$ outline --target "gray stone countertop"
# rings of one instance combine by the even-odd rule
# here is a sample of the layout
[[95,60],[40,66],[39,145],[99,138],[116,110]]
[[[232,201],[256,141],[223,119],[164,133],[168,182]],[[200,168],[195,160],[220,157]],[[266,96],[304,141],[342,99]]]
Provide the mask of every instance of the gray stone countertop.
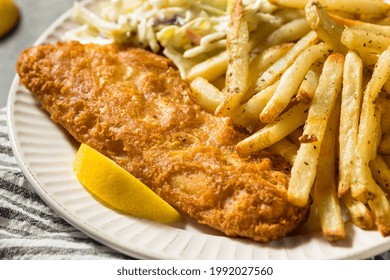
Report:
[[32,45],[44,31],[53,22],[62,14],[72,7],[74,0],[14,0],[15,4],[18,6],[21,16],[20,20],[16,28],[6,36],[0,39],[0,108],[6,106],[9,90],[13,79],[16,73],[15,68],[15,63],[20,52],[24,49]]

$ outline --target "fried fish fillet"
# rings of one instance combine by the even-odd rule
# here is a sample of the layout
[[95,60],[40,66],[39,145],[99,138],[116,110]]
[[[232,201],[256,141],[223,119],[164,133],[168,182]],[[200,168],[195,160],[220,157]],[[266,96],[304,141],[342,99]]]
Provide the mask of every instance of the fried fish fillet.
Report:
[[184,214],[223,232],[227,235],[245,237],[262,242],[267,242],[285,236],[305,222],[308,216],[309,205],[301,208],[294,206],[287,201],[287,189],[289,178],[288,166],[282,158],[266,153],[261,153],[250,158],[240,158],[235,151],[235,145],[247,136],[245,132],[233,126],[228,118],[216,117],[204,111],[191,100],[189,87],[168,59],[141,49],[127,47],[122,45],[99,45],[71,42],[33,47],[22,52],[17,62],[17,70],[22,82],[34,95],[44,109],[48,111],[53,121],[60,124],[78,141],[89,145],[107,156],[138,178],[174,207]]

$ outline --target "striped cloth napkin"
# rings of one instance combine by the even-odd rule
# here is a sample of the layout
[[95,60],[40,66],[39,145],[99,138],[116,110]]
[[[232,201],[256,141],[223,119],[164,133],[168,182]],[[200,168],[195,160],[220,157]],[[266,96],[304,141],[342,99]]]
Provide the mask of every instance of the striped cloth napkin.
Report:
[[74,260],[85,259],[89,260],[104,259],[126,259],[127,257],[101,244],[90,238],[69,224],[53,212],[40,198],[34,191],[32,187],[24,177],[14,158],[10,145],[6,120],[6,111],[3,107],[0,111],[0,259],[6,260],[27,259],[37,259],[42,260],[59,259]]
[[[34,191],[24,176],[17,164],[12,152],[10,145],[6,120],[6,108],[0,109],[0,259],[87,259],[91,260],[96,259],[126,259],[127,257],[95,241],[76,229],[54,213],[40,198]],[[371,258],[374,259],[385,259],[390,260],[390,251]]]

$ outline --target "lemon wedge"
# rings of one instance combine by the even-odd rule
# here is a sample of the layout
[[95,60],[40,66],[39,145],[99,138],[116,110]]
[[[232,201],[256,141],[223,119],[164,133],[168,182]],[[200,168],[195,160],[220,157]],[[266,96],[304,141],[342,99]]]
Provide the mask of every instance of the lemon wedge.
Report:
[[19,19],[19,13],[18,9],[13,2],[14,1],[8,0],[0,0],[0,37],[1,37],[9,32],[17,23]]
[[165,223],[172,223],[181,219],[180,215],[176,210],[140,181],[110,159],[95,150],[86,144],[81,144],[76,156],[73,166],[74,171],[79,180],[84,186],[89,191],[101,200],[113,208],[130,215]]

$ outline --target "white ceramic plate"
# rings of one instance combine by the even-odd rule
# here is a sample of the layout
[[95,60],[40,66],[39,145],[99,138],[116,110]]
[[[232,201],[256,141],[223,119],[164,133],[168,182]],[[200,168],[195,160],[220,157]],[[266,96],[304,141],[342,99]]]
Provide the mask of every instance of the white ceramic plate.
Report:
[[[267,244],[262,244],[247,240],[226,237],[189,219],[179,225],[171,226],[123,215],[105,207],[96,201],[79,183],[72,171],[72,164],[78,144],[60,127],[52,122],[46,113],[41,110],[29,92],[19,84],[19,78],[15,77],[10,92],[8,103],[8,116],[11,143],[16,158],[22,170],[36,191],[48,205],[62,217],[74,226],[100,242],[125,254],[139,258],[166,259],[347,259],[366,258],[390,249],[390,238],[384,238],[376,231],[364,231],[349,224],[347,226],[347,238],[342,242],[329,243],[323,239],[320,232],[311,232],[289,237]],[[71,12],[68,11],[48,28],[46,32],[39,38],[36,44],[59,41],[64,32],[75,26],[71,19]]]

